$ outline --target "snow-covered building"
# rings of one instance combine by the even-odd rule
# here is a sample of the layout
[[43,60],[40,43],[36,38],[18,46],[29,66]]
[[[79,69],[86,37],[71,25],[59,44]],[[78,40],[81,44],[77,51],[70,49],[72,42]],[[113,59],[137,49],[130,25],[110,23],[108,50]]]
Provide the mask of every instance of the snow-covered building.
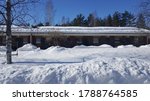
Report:
[[[68,27],[52,26],[33,28],[27,28],[15,26],[12,26],[13,48],[15,49],[22,46],[23,45],[29,43],[31,43],[38,46],[42,48],[46,48],[52,45],[58,45],[68,47],[72,47],[76,45],[95,45],[108,44],[113,46],[124,45],[132,44],[136,46],[137,46],[150,43],[150,32],[149,30],[133,27]],[[0,26],[0,45],[4,45],[5,43],[5,33],[6,27],[4,26]]]

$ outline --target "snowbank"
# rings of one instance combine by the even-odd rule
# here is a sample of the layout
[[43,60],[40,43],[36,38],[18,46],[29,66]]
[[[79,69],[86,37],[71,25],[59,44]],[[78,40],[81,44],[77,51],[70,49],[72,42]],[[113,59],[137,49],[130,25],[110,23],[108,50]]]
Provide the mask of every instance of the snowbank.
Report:
[[131,45],[121,45],[116,48],[135,48],[135,46]]
[[65,48],[64,47],[56,46],[52,46],[50,47],[45,50],[44,49],[44,53],[59,52],[63,50],[65,50]]
[[41,66],[30,66],[26,65],[22,66],[21,65],[17,65],[2,67],[0,73],[0,83],[41,83],[60,84],[64,83],[67,84],[84,84],[113,83],[121,84],[124,83],[150,83],[150,63],[138,59],[120,58],[108,58],[100,57],[102,58],[97,58],[83,63],[63,64],[48,64]]
[[99,46],[101,48],[112,48],[112,46],[110,45],[104,44]]
[[6,46],[0,46],[0,51],[6,51]]
[[25,44],[25,45],[19,48],[18,47],[18,51],[32,51],[38,49],[37,47],[31,44]]
[[150,44],[146,45],[143,45],[139,47],[141,48],[150,48]]
[[73,47],[76,48],[113,48],[111,45],[103,44],[99,46],[90,46],[80,45]]
[[87,46],[83,45],[77,45],[79,46],[74,46],[74,48],[87,48]]
[[[98,46],[86,46],[82,47],[66,48],[57,46],[49,47],[48,49],[35,51],[37,48],[30,44],[28,44],[24,46],[19,49],[26,50],[26,49],[29,51],[20,51],[18,56],[13,56],[13,64],[11,65],[7,65],[3,63],[5,63],[5,59],[4,57],[0,57],[0,83],[19,83],[23,84],[27,83],[35,83],[35,84],[39,83],[62,84],[60,83],[66,84],[70,83],[77,84],[94,84],[113,83],[118,84],[127,83],[139,83],[141,84],[146,83],[150,84],[150,52],[149,48],[145,49],[146,48],[132,48],[135,47],[131,45],[129,46],[121,46],[124,48],[115,48],[107,49],[111,46],[106,45]],[[125,47],[130,47],[128,48]],[[5,52],[0,52],[3,53]]]

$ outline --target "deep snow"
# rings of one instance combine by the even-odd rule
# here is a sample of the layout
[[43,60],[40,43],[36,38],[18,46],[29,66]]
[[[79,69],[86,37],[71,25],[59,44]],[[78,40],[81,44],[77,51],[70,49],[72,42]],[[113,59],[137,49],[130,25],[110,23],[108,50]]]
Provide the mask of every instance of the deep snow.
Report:
[[72,48],[67,48],[56,46],[49,47],[48,49],[42,50],[30,44],[28,44],[18,49],[18,56],[13,56],[13,64],[9,65],[5,64],[5,55],[4,46],[0,51],[0,65],[0,83],[47,83],[58,84],[63,83],[67,84],[70,83],[74,84],[79,83],[83,84],[88,83],[88,84],[93,83],[91,84],[104,83],[115,83],[119,84],[124,83],[150,83],[150,45],[148,45],[137,47],[130,45],[125,46],[121,45],[116,48],[114,48],[108,45],[94,46],[76,46]]

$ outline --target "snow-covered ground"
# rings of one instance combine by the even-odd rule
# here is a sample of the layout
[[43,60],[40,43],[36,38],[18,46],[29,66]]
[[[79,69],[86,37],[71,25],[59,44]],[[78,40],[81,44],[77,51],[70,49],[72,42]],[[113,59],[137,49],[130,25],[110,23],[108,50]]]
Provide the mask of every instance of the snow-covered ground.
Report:
[[[63,83],[67,84],[70,83],[74,84],[79,83],[83,84],[87,83],[91,84],[104,83],[115,83],[119,84],[124,83],[150,83],[150,45],[147,45],[139,47],[134,47],[133,45],[123,46],[118,46],[116,49],[108,45],[94,46],[76,46],[73,48],[67,48],[56,46],[49,47],[48,49],[42,50],[30,44],[28,44],[18,49],[18,55],[19,56],[13,55],[13,64],[9,65],[5,64],[5,47],[0,46],[0,83],[25,83],[23,84],[30,83],[47,83],[58,84]],[[13,52],[15,55],[17,52]]]

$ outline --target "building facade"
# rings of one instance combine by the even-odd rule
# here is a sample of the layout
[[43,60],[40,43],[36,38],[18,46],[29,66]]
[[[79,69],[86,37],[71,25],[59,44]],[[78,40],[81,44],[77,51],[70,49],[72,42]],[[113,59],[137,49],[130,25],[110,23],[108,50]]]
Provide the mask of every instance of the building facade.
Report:
[[[88,45],[86,46],[93,45],[98,45],[107,44],[112,46],[115,47],[119,45],[127,45],[131,44],[137,46],[148,44],[150,44],[150,32],[149,30],[132,27],[61,27],[51,26],[47,27],[31,28],[25,28],[16,26],[12,26],[12,47],[14,50],[24,45],[24,44],[31,43],[35,45],[44,49],[50,46],[57,46],[55,45],[66,47],[73,47],[77,45]],[[5,26],[1,26],[0,29],[0,45],[5,45],[6,41],[5,30],[6,29]]]

